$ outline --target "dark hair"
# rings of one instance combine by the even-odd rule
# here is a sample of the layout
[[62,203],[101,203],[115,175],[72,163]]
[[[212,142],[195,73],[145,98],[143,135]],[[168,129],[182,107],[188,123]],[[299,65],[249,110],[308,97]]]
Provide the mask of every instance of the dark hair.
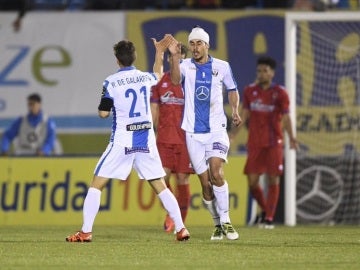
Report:
[[257,61],[257,65],[262,65],[260,64],[267,65],[273,70],[277,69],[276,68],[276,61],[272,58],[268,56],[261,56],[263,57],[259,57]]
[[131,66],[134,62],[136,58],[136,53],[134,44],[130,41],[126,40],[122,40],[114,45],[113,47],[115,56],[122,65],[128,67],[126,66]]
[[41,96],[39,94],[35,93],[34,93],[30,95],[29,95],[27,99],[28,101],[32,101],[36,102],[41,103]]

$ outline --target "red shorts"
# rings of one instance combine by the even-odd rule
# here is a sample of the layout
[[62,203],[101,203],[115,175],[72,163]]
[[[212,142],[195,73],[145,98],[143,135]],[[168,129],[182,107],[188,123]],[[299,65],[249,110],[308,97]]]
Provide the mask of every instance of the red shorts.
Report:
[[189,173],[193,175],[194,171],[192,167],[187,149],[186,144],[175,144],[157,143],[158,150],[159,152],[163,167],[170,169],[174,173]]
[[258,174],[260,175],[265,173],[272,176],[278,176],[283,174],[283,145],[279,145],[272,147],[248,147],[248,155],[244,170],[244,174]]

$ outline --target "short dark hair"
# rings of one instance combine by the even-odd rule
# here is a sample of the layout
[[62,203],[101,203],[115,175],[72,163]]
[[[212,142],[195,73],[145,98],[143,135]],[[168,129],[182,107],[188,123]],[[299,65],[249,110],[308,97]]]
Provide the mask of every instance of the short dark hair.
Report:
[[262,65],[267,65],[273,70],[277,69],[276,68],[276,61],[272,58],[268,56],[261,56],[263,57],[259,57],[257,61],[257,65],[264,64]]
[[130,41],[126,40],[122,40],[114,45],[113,48],[114,49],[114,53],[117,59],[122,65],[127,67],[132,65],[136,59],[136,52],[134,44]]
[[31,94],[30,94],[27,99],[28,101],[32,101],[36,102],[41,103],[41,96],[39,94],[35,93]]

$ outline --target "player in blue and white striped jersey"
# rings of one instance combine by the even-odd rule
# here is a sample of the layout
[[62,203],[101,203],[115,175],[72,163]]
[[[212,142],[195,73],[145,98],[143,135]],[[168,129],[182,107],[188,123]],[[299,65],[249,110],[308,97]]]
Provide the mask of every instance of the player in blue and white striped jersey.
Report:
[[96,165],[94,176],[84,202],[83,213],[83,222],[82,229],[74,234],[65,238],[67,242],[90,242],[92,238],[92,227],[100,205],[101,192],[110,179],[126,180],[133,167],[137,172],[140,179],[146,179],[158,196],[169,215],[175,223],[176,237],[178,241],[188,240],[190,235],[183,223],[178,203],[174,195],[167,187],[163,178],[165,175],[156,144],[152,121],[150,105],[150,95],[151,87],[156,84],[162,72],[162,64],[159,66],[155,64],[161,62],[158,58],[172,40],[170,36],[166,36],[159,42],[153,41],[156,48],[156,60],[153,68],[157,73],[144,72],[136,69],[133,65],[136,58],[135,46],[131,41],[123,40],[114,45],[114,53],[120,68],[115,74],[108,76],[104,82],[100,104],[98,108],[99,116],[103,118],[108,117],[112,111],[113,119],[112,133],[109,144]]
[[229,138],[226,130],[227,122],[223,102],[223,89],[227,92],[230,106],[232,107],[232,123],[237,126],[242,123],[239,113],[239,96],[236,83],[233,77],[231,68],[228,62],[209,56],[209,34],[200,27],[194,27],[188,37],[189,49],[192,53],[192,58],[183,60],[180,64],[180,45],[174,38],[168,49],[172,55],[170,69],[171,77],[174,84],[182,83],[185,96],[185,103],[182,127],[186,132],[186,141],[189,154],[193,167],[200,179],[203,195],[203,201],[213,218],[215,225],[211,240],[222,240],[224,235],[231,240],[238,239],[239,235],[231,224],[229,213],[229,189],[223,173],[223,163],[227,161],[227,156],[229,148]]

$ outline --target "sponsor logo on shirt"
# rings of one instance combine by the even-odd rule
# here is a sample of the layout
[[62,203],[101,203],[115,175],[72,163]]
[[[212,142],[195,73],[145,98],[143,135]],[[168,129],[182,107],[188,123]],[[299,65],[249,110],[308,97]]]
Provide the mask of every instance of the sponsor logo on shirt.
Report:
[[179,98],[175,97],[173,92],[171,91],[167,91],[165,94],[160,97],[161,103],[169,104],[184,105],[184,98]]
[[125,155],[132,154],[137,152],[148,153],[150,152],[148,147],[125,147]]
[[140,130],[151,129],[152,125],[151,122],[145,122],[141,123],[136,123],[127,125],[126,128],[127,131],[136,131]]
[[208,88],[204,86],[199,86],[201,87],[198,87],[195,91],[196,98],[199,100],[205,100],[209,98],[210,92]]
[[275,105],[271,105],[263,104],[261,100],[262,99],[258,99],[253,102],[250,103],[250,109],[251,111],[268,112],[273,112],[275,108]]
[[228,147],[225,145],[219,142],[214,142],[213,145],[213,150],[221,150],[219,151],[223,154],[226,154],[228,151]]

